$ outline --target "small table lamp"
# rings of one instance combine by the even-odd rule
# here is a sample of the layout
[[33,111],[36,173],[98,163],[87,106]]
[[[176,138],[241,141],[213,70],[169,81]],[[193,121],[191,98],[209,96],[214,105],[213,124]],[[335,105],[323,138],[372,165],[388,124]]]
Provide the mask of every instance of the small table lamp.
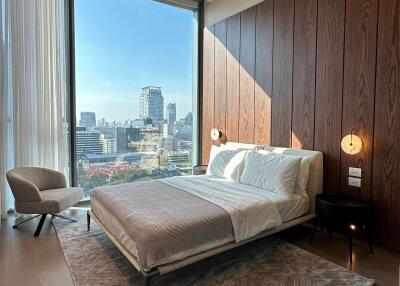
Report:
[[362,148],[362,142],[361,138],[354,134],[354,129],[352,129],[350,135],[346,135],[342,140],[341,143],[341,147],[344,152],[351,155],[354,155],[360,152]]

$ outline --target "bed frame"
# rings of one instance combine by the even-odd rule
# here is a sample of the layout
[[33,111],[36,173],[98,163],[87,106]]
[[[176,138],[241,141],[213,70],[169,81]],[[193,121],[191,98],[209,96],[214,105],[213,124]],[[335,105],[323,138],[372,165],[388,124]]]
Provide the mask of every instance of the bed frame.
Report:
[[96,216],[92,211],[87,211],[87,219],[88,231],[90,231],[90,222],[92,218],[130,262],[144,277],[144,286],[150,286],[151,280],[154,276],[165,274],[184,267],[207,258],[221,253],[241,246],[248,243],[273,234],[297,225],[310,221],[316,217],[315,213],[310,213],[283,224],[271,229],[265,231],[253,237],[238,243],[232,242],[197,254],[178,261],[158,266],[150,270],[146,270],[141,267],[136,257],[131,254],[106,227]]
[[315,212],[315,196],[322,191],[322,153],[316,151],[300,150],[276,147],[270,147],[258,145],[254,145],[229,142],[227,145],[248,149],[263,149],[278,153],[294,155],[309,155],[314,156],[310,165],[310,173],[309,180],[307,184],[307,192],[310,198],[310,211],[306,214],[302,216],[265,231],[253,237],[238,243],[234,242],[228,243],[188,257],[184,259],[154,267],[150,270],[142,268],[136,257],[130,253],[97,217],[93,211],[87,211],[87,228],[90,232],[90,223],[92,218],[130,262],[144,277],[144,286],[150,286],[151,280],[154,276],[162,275],[184,267],[207,258],[221,253],[241,246],[248,243],[273,234],[297,225],[308,222],[316,217]]

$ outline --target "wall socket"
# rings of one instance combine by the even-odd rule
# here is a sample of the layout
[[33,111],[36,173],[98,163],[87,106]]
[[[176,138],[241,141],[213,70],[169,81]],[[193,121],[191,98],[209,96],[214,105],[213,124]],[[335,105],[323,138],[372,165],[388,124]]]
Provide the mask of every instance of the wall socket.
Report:
[[362,172],[361,168],[349,167],[349,176],[357,177],[361,178],[362,176]]
[[361,178],[348,177],[348,185],[351,186],[360,188],[361,186]]

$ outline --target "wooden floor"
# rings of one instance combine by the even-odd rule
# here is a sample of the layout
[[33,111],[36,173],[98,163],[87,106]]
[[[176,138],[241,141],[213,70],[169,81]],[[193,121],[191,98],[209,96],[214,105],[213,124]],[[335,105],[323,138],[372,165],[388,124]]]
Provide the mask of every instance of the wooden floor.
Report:
[[[24,285],[44,285],[71,286],[73,283],[60,245],[57,236],[49,219],[46,221],[40,237],[34,239],[33,234],[39,219],[32,220],[16,229],[12,229],[15,218],[11,216],[7,219],[2,221],[0,229],[0,285],[10,285],[15,286]],[[375,254],[369,254],[367,244],[355,241],[352,270],[365,276],[376,279],[377,285],[390,286],[399,286],[399,273],[400,255],[375,247]],[[309,228],[300,225],[284,232],[279,235],[289,242],[340,265],[349,268],[347,253],[347,241],[339,235],[334,235],[332,239],[325,233],[317,233],[312,244],[308,244]],[[71,210],[75,212],[84,210]]]
[[303,226],[297,226],[279,234],[280,237],[293,244],[328,260],[367,277],[375,279],[376,285],[383,286],[400,286],[399,278],[400,268],[400,255],[374,246],[374,254],[370,253],[367,243],[359,241],[354,241],[353,248],[353,264],[349,265],[348,248],[347,239],[339,234],[334,233],[332,238],[325,232],[317,232],[314,238],[312,244],[309,244],[310,228]]
[[12,229],[15,219],[11,216],[7,219],[2,221],[0,229],[0,285],[8,285],[12,286],[27,285],[48,285],[69,286],[74,285],[67,266],[61,247],[54,229],[48,217],[45,222],[40,236],[36,238],[32,236],[40,218],[34,219],[22,225],[16,229]]

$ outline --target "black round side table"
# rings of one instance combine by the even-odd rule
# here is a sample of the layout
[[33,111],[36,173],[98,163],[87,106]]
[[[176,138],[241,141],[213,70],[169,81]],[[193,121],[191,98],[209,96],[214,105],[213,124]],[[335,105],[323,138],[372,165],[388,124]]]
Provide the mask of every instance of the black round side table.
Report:
[[313,230],[310,239],[310,243],[311,243],[315,233],[318,222],[322,225],[326,225],[330,233],[332,228],[332,226],[341,227],[348,236],[348,240],[350,264],[352,263],[352,243],[353,233],[360,229],[366,234],[370,252],[373,253],[373,248],[371,238],[371,207],[369,203],[362,200],[349,197],[341,194],[331,193],[326,193],[322,194],[318,194],[316,198],[316,211],[317,217],[314,221]]

